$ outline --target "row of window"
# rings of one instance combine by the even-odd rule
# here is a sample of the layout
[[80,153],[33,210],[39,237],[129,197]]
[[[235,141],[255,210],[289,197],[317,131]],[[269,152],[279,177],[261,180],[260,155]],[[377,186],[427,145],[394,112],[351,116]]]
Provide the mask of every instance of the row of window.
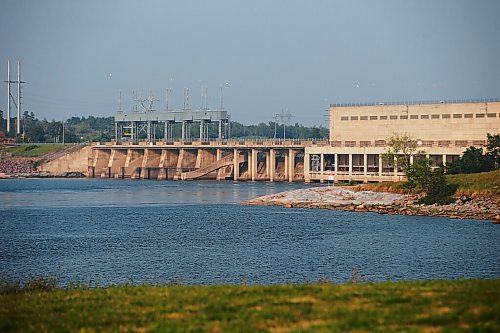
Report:
[[[457,147],[480,146],[486,144],[486,140],[457,140],[453,141],[449,140],[421,140],[417,141],[417,146],[428,147],[432,147],[437,144],[440,147],[448,147],[453,144]],[[361,147],[369,147],[373,146],[378,147],[385,147],[387,143],[385,140],[375,140],[374,142],[370,141],[359,141],[359,145]],[[358,143],[357,141],[331,141],[330,144],[333,147],[343,147],[341,146],[350,147],[357,147]]]
[[[354,120],[386,120],[391,119],[389,120],[406,119],[434,119],[467,118],[473,118],[475,114],[434,114],[430,115],[426,114],[420,115],[401,115],[398,117],[397,115],[383,116],[341,116],[341,121]],[[493,118],[497,117],[497,113],[477,113],[474,118]]]

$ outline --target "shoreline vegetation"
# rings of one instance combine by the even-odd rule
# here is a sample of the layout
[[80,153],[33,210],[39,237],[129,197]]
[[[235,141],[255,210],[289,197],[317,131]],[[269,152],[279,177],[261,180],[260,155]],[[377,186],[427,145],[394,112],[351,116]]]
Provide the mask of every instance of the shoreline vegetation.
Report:
[[447,176],[449,182],[457,186],[453,203],[445,205],[426,205],[417,203],[425,194],[405,189],[401,183],[379,183],[358,185],[354,187],[330,186],[325,186],[288,191],[244,201],[241,204],[256,205],[268,205],[281,206],[287,208],[314,208],[360,212],[373,212],[381,214],[400,215],[435,216],[462,219],[479,219],[490,220],[496,223],[500,223],[500,170],[491,172],[466,175],[453,175]]
[[0,293],[0,332],[96,332],[135,331],[139,332],[162,331],[196,332],[201,331],[221,332],[225,331],[254,332],[327,331],[332,332],[355,331],[359,332],[386,331],[437,332],[443,331],[500,332],[500,279],[411,281],[360,283],[353,282],[341,284],[325,282],[283,285],[213,285],[209,286],[191,285],[124,285],[104,287],[90,287],[83,285],[61,288],[21,290]]

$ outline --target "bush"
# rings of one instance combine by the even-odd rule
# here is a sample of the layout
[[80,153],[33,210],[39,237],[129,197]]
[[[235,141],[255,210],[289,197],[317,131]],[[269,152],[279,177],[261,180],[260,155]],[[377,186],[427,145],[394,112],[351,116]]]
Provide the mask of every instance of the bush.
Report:
[[445,205],[453,203],[455,201],[453,196],[459,186],[455,184],[446,184],[442,184],[432,189],[430,193],[427,193],[427,196],[417,201],[418,204],[433,205],[431,204]]
[[406,175],[408,180],[405,184],[407,188],[417,188],[425,192],[428,195],[417,203],[428,204],[437,204],[442,205],[454,202],[453,195],[458,187],[455,185],[448,185],[446,179],[443,166],[433,170],[432,171],[430,159],[423,158],[421,159],[417,159],[413,164],[408,166],[406,170]]
[[429,180],[432,174],[431,164],[431,160],[427,158],[419,158],[415,160],[414,159],[414,163],[407,166],[404,171],[407,178],[407,183],[406,181],[405,187],[410,189],[414,188],[418,188],[425,191],[427,190]]
[[499,169],[500,165],[500,134],[492,135],[488,133],[487,138],[488,143],[485,146],[485,151],[484,153],[483,148],[469,147],[459,159],[447,166],[447,173],[452,174],[465,174],[486,172]]
[[453,203],[455,201],[453,197],[449,195],[445,194],[440,194],[436,195],[428,195],[425,197],[417,201],[418,204],[430,205],[434,204],[441,205],[445,205]]

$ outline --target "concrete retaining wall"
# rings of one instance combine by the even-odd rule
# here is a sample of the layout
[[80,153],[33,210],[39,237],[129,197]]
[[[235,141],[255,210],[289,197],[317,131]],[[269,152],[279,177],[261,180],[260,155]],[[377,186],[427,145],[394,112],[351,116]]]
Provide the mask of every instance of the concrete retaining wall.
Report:
[[86,146],[81,149],[62,156],[56,159],[39,166],[37,170],[44,172],[58,173],[71,172],[81,172],[87,175],[88,171],[88,165],[89,157],[91,157],[92,150],[91,146]]

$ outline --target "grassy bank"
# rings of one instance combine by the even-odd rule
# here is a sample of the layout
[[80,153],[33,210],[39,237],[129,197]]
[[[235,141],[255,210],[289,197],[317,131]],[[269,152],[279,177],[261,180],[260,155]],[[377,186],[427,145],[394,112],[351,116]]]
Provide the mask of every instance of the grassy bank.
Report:
[[0,147],[0,156],[19,157],[39,157],[48,154],[52,154],[63,150],[68,148],[72,146],[72,144],[44,144],[24,144],[13,146],[4,147]]
[[447,281],[391,282],[377,283],[343,284],[339,285],[327,283],[296,285],[258,286],[125,286],[89,289],[56,289],[49,291],[22,291],[0,295],[0,331],[26,332],[93,331],[155,331],[196,332],[200,331],[277,332],[301,331],[342,332],[348,331],[365,332],[409,331],[416,332],[461,331],[468,332],[500,332],[500,280],[454,280]]
[[[495,171],[473,174],[446,175],[447,183],[453,185],[457,185],[458,188],[455,194],[458,195],[500,195],[500,170]],[[363,190],[368,190],[382,192],[401,193],[399,194],[408,193],[408,190],[402,187],[403,182],[382,182],[380,183],[373,183],[360,185],[359,188]]]
[[473,174],[469,174],[447,175],[447,180],[449,184],[454,184],[458,185],[457,194],[489,194],[500,195],[500,170],[495,171]]

